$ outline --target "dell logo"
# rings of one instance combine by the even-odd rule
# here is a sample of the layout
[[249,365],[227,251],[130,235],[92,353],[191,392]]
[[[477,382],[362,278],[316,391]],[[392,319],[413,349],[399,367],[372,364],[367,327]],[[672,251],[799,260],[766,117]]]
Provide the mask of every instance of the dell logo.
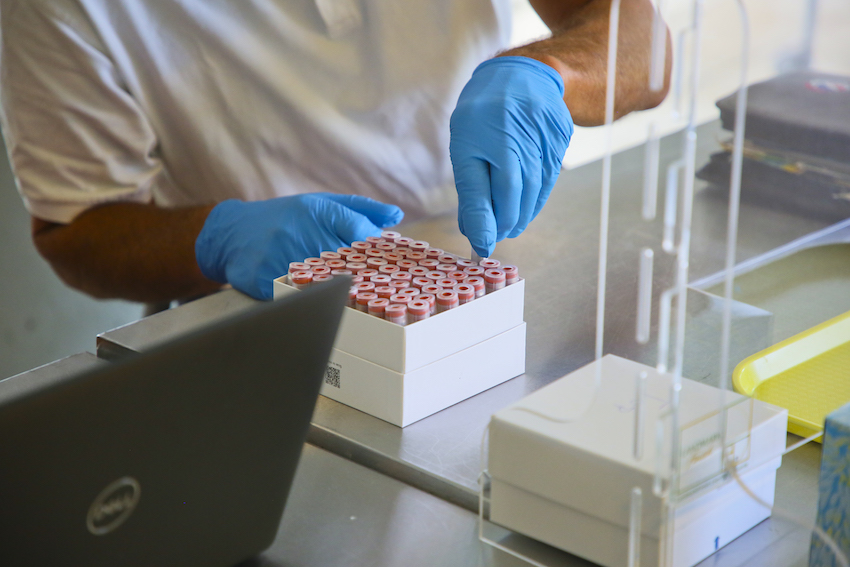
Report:
[[137,505],[140,495],[140,486],[137,480],[131,477],[123,477],[111,483],[96,497],[89,508],[87,516],[87,527],[89,532],[95,535],[104,535],[110,533],[126,521]]

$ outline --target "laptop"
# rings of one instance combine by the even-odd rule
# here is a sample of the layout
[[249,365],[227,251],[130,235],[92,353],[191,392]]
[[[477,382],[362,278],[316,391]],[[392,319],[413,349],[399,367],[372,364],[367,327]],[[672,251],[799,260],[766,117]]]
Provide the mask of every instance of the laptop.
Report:
[[115,364],[101,364],[72,376],[49,382],[35,380],[31,386],[13,378],[0,382],[0,566],[167,567],[232,566],[270,547],[276,535],[350,285],[348,278],[338,278],[292,296],[265,304]]

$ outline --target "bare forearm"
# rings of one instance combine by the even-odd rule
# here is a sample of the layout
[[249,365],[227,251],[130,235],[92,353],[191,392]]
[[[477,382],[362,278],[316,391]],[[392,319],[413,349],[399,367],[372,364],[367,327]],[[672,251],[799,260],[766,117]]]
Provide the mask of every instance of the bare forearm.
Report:
[[[532,4],[553,32],[552,37],[502,53],[533,58],[554,67],[563,77],[565,85],[565,100],[575,124],[584,126],[604,124],[609,19],[611,0],[594,0],[590,2],[556,2],[552,0],[533,0]],[[656,93],[649,90],[649,80],[652,28],[655,10],[649,0],[622,0],[620,11],[615,99],[615,119],[632,111],[650,108],[660,104],[667,92],[672,61],[669,36],[668,41],[664,88]]]
[[177,209],[163,209],[150,204],[116,203],[98,207],[84,212],[68,225],[60,225],[33,218],[33,239],[39,252],[51,265],[61,279],[70,286],[98,298],[118,298],[143,302],[164,301],[195,296],[217,290],[221,285],[205,278],[196,263],[194,247],[195,241],[212,206]]

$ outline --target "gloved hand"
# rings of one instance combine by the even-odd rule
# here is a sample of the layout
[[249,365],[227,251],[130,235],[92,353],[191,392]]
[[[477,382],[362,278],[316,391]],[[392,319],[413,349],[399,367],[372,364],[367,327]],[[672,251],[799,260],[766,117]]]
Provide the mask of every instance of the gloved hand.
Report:
[[318,255],[322,251],[335,250],[352,242],[379,235],[382,229],[395,225],[403,219],[403,212],[397,207],[360,196],[325,193],[313,193],[254,202],[234,200],[223,201],[211,210],[196,241],[195,249],[197,262],[203,274],[208,278],[221,283],[229,283],[235,288],[257,299],[271,299],[273,287],[272,280],[287,273],[289,263]]
[[562,78],[552,67],[531,58],[508,56],[494,58],[479,65],[463,90],[451,118],[450,151],[459,201],[458,221],[460,230],[469,240],[476,253],[483,257],[489,257],[497,241],[520,235],[543,207],[556,180],[573,131],[572,118],[563,100],[564,86]]

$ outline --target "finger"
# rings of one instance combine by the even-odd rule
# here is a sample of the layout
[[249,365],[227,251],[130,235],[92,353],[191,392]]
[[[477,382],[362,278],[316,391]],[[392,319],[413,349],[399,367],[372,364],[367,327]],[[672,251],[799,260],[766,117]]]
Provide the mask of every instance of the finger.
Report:
[[565,156],[566,148],[570,141],[568,136],[563,146],[559,145],[550,148],[548,164],[544,162],[544,167],[542,183],[540,194],[538,195],[537,202],[530,220],[533,220],[540,212],[544,206],[561,172],[563,160]]
[[488,162],[475,158],[467,158],[462,160],[453,160],[453,165],[458,196],[458,221],[460,230],[469,240],[476,253],[488,258],[496,242],[496,224],[490,190],[490,170]]
[[268,250],[257,247],[244,247],[240,249],[241,262],[229,262],[227,269],[228,282],[236,289],[258,300],[268,300],[272,298],[273,292],[273,280],[287,273],[289,260],[281,254],[268,253]]
[[347,195],[328,193],[320,194],[329,199],[363,215],[368,218],[373,225],[382,228],[386,228],[397,225],[403,219],[404,215],[403,211],[398,207],[394,205],[383,203],[367,197],[356,195]]
[[522,168],[519,157],[513,150],[506,148],[490,166],[493,209],[497,227],[496,241],[500,241],[507,237],[516,226],[519,219],[523,189],[523,179]]
[[369,236],[379,236],[382,228],[372,222],[368,216],[330,199],[327,203],[327,214],[323,217],[329,220],[329,236],[338,238],[348,245],[352,242],[365,240]]
[[523,232],[534,217],[540,194],[542,189],[541,187],[544,165],[539,153],[531,154],[526,153],[523,163],[523,183],[519,209],[516,224],[507,237],[514,238],[518,236]]

